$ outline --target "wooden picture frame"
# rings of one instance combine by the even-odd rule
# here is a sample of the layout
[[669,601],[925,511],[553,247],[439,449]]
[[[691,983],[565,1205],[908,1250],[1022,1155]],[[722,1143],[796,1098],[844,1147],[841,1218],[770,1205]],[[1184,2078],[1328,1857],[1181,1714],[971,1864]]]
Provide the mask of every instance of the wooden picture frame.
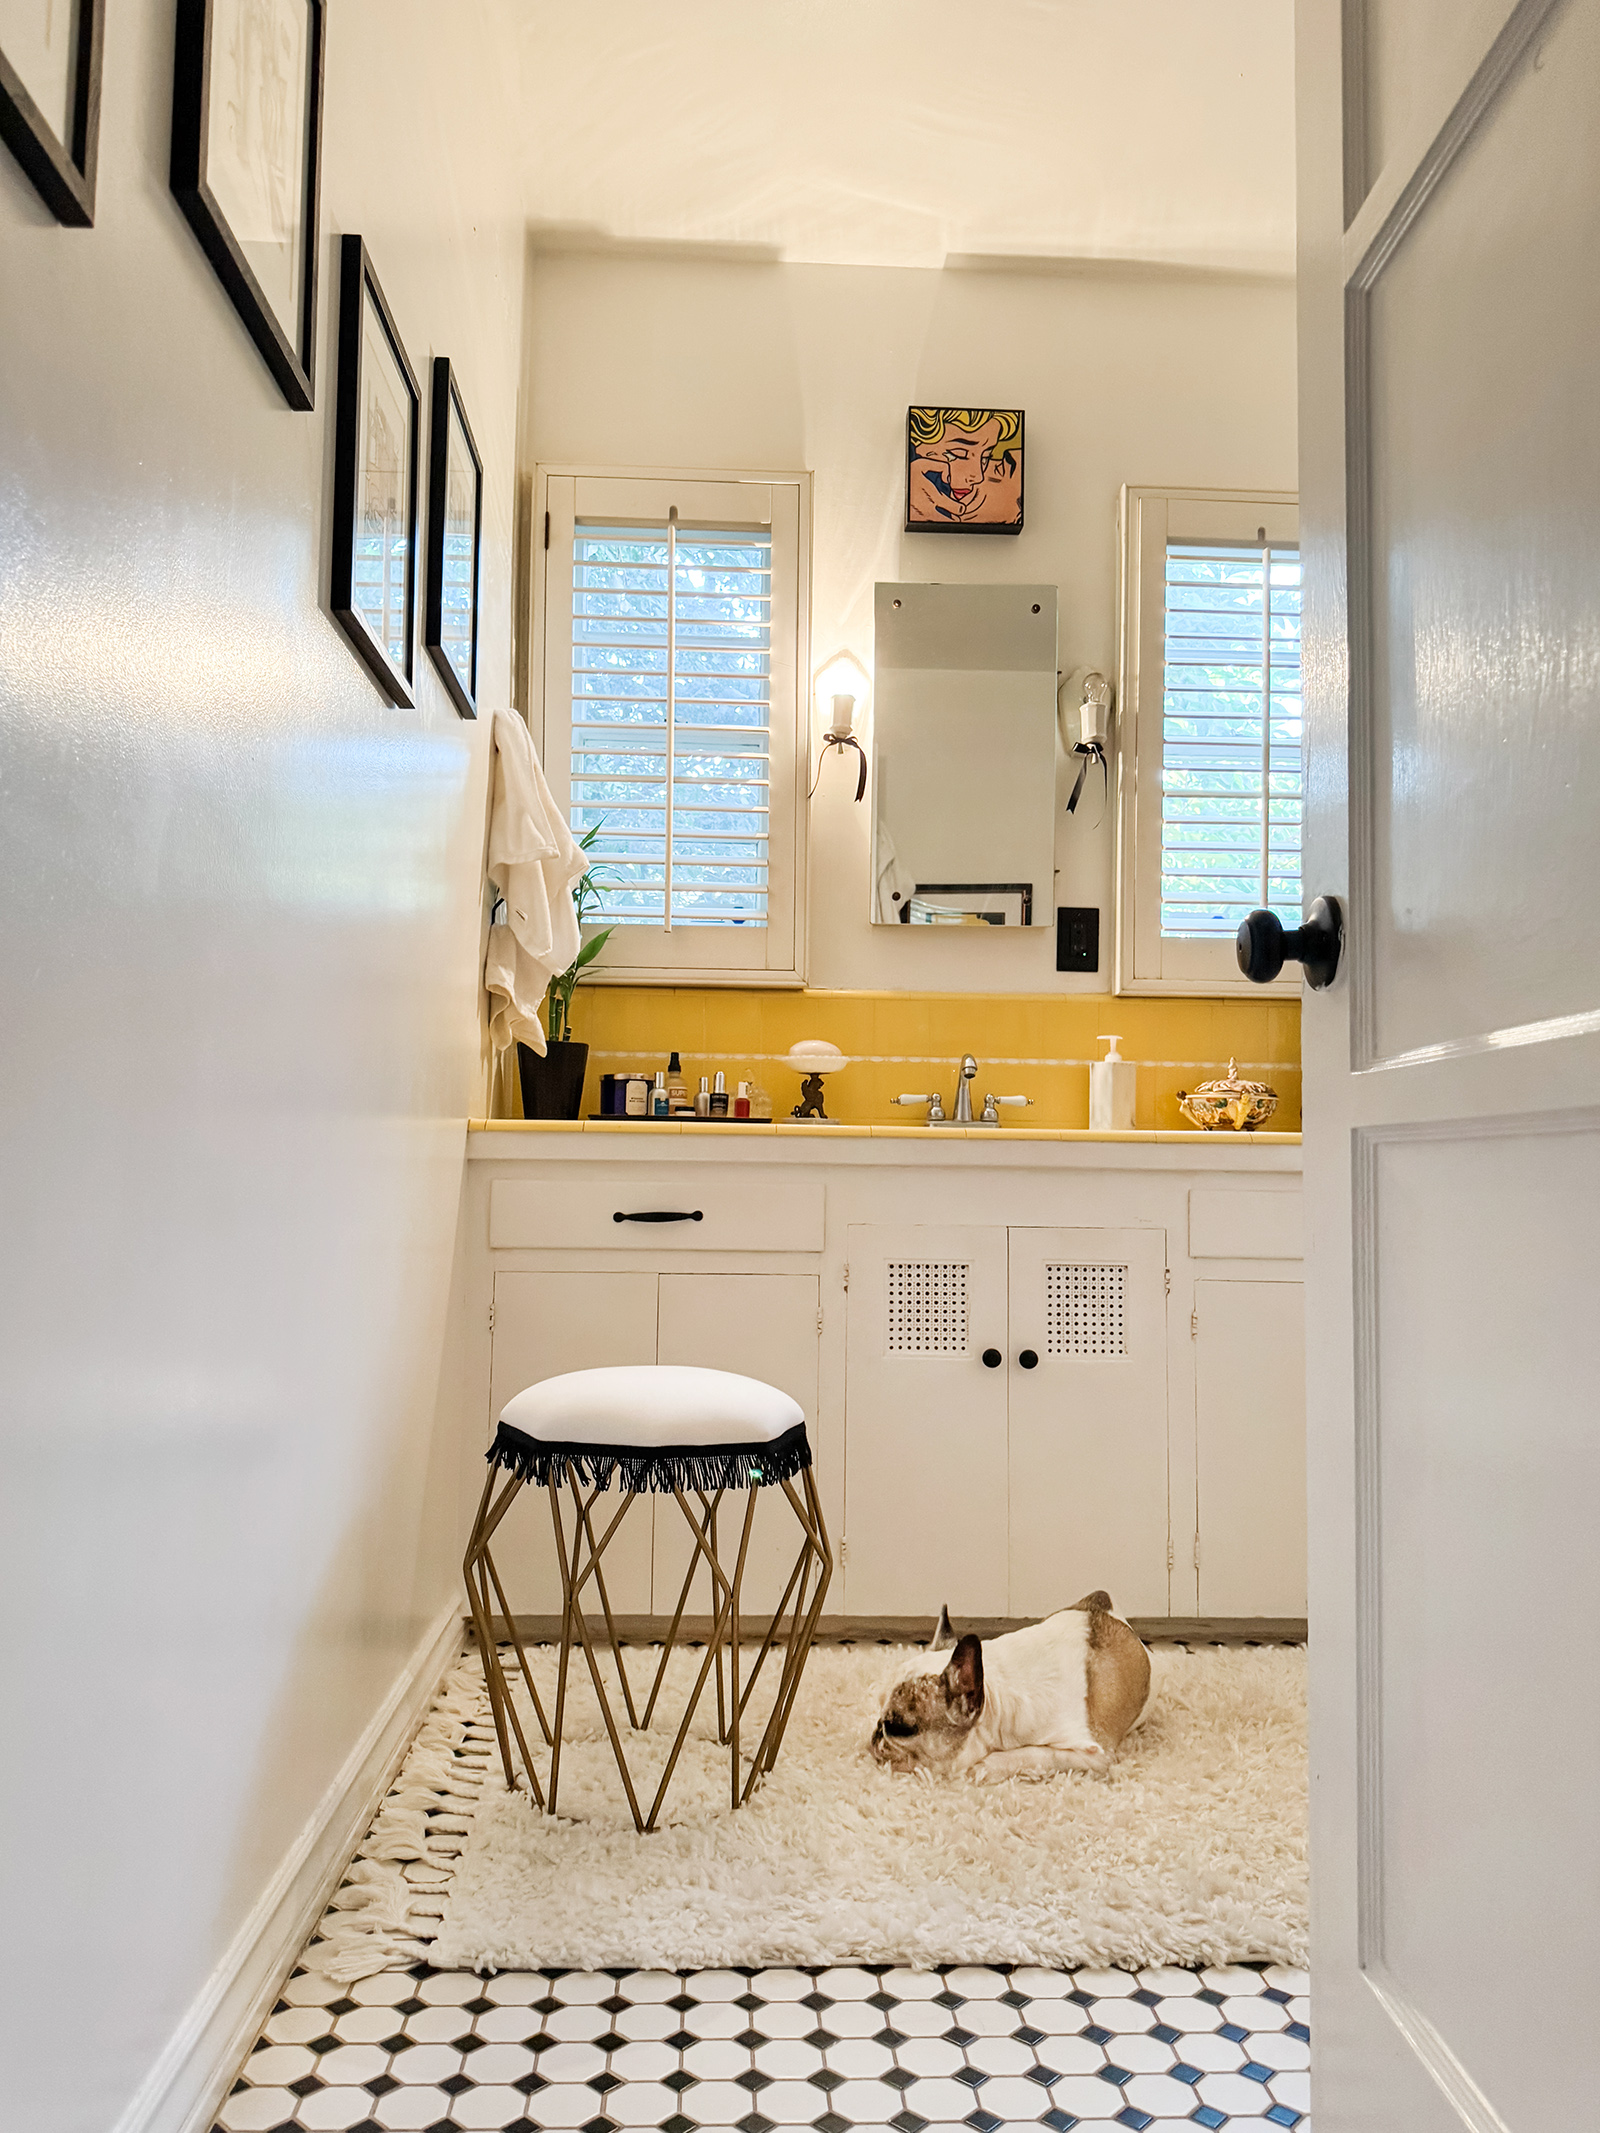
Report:
[[481,461],[450,359],[440,356],[432,363],[427,536],[423,642],[460,716],[477,717],[483,475]]
[[341,242],[330,606],[333,615],[385,694],[397,705],[413,706],[421,391],[361,236],[345,235]]
[[[47,49],[56,41],[46,9],[37,54],[0,51],[0,137],[57,221],[68,227],[90,228],[94,220],[104,27],[104,0],[75,0],[70,25],[58,52]],[[55,77],[58,68],[62,126],[59,131],[35,95],[45,93],[44,76]]]
[[[311,410],[314,398],[321,133],[325,30],[324,0],[261,0],[278,31],[276,38],[243,35],[241,0],[177,0],[170,187],[220,280],[291,408]],[[276,150],[249,117],[265,103],[288,110],[294,138]]]
[[906,531],[995,535],[1019,535],[1024,525],[1025,416],[1023,409],[912,405],[907,414]]

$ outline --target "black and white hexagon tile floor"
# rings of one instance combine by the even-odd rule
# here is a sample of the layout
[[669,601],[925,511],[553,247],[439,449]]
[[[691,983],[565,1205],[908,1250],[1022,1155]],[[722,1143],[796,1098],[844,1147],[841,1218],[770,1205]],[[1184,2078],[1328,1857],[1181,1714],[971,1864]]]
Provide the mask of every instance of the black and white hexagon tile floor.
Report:
[[899,2133],[960,2127],[983,2133],[1019,2126],[1285,2128],[1308,2132],[1309,2011],[1305,1973],[1272,1967],[1127,1972],[953,1967],[933,1972],[888,1968],[504,1973],[487,1978],[420,1965],[341,1985],[312,1970],[295,1973],[217,2121],[225,2133],[622,2133],[622,2129],[818,2129],[818,2133],[887,2126]]

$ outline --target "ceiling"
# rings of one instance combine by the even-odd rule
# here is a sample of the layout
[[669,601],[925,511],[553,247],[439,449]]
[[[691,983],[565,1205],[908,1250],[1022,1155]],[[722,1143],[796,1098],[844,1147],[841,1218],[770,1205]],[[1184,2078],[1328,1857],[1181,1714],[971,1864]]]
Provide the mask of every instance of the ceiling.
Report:
[[546,249],[699,248],[794,261],[927,268],[959,263],[1163,265],[1277,276],[1294,271],[1293,0],[671,0],[510,0],[520,49],[526,203],[537,241]]

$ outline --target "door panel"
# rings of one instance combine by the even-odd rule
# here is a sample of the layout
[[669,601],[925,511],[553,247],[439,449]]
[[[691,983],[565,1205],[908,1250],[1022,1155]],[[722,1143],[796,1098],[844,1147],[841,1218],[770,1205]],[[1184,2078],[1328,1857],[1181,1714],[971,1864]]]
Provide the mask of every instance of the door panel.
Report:
[[[569,1371],[606,1365],[647,1364],[656,1361],[657,1277],[654,1273],[586,1273],[500,1270],[495,1273],[490,1412],[495,1418],[513,1394],[536,1382]],[[531,1487],[511,1510],[496,1536],[495,1559],[515,1612],[548,1614],[560,1610],[560,1585],[547,1493]],[[647,1613],[650,1606],[653,1506],[648,1498],[637,1500],[601,1559],[612,1608],[627,1613]],[[595,1515],[611,1519],[622,1500],[615,1483],[597,1503]],[[598,1605],[591,1586],[585,1589],[586,1603]]]
[[1305,1413],[1304,1289],[1300,1282],[1202,1280],[1195,1284],[1196,1398],[1200,1612],[1213,1618],[1306,1616]]
[[843,1603],[849,1612],[936,1616],[942,1603],[958,1614],[1003,1615],[1007,1610],[1007,1370],[982,1364],[984,1349],[1008,1351],[1005,1231],[998,1227],[852,1225],[848,1230],[846,1523],[850,1544]]
[[1600,1008],[1589,912],[1600,886],[1600,850],[1589,810],[1572,799],[1600,788],[1600,511],[1600,397],[1594,390],[1594,350],[1600,343],[1600,10],[1587,4],[1555,9],[1537,65],[1531,50],[1403,234],[1364,298],[1368,431],[1361,441],[1372,527],[1360,581],[1371,614],[1372,883],[1357,895],[1358,925],[1370,910],[1375,950],[1364,966],[1374,1058],[1384,1059]]
[[[1510,2126],[1575,2126],[1594,2111],[1574,2112],[1573,2061],[1594,2034],[1594,1989],[1600,1973],[1600,1825],[1594,1813],[1594,1773],[1600,1766],[1600,1703],[1580,1682],[1571,1632],[1600,1619],[1600,1559],[1592,1535],[1600,1472],[1593,1389],[1600,1380],[1600,1313],[1594,1308],[1594,1270],[1600,1263],[1600,1126],[1528,1134],[1518,1123],[1449,1138],[1383,1137],[1369,1150],[1374,1226],[1363,1277],[1374,1293],[1376,1405],[1363,1422],[1380,1515],[1368,1540],[1377,1580],[1365,1601],[1382,1627],[1381,1674],[1363,1768],[1370,1775],[1361,1813],[1377,1863],[1364,1930],[1389,1987],[1425,2020]],[[1502,1977],[1516,1976],[1527,2002],[1510,2029],[1497,2012]]]
[[[1169,1611],[1165,1231],[1015,1227],[1009,1231],[1009,1605],[1011,1615],[1041,1615],[1066,1606],[1099,1585],[1108,1590],[1119,1613],[1164,1615]],[[1039,1360],[1029,1369],[1018,1361],[1025,1351]]]
[[[819,1355],[818,1280],[815,1275],[662,1274],[659,1278],[659,1361],[734,1371],[773,1385],[792,1396],[804,1410],[815,1457]],[[800,1547],[800,1530],[781,1488],[756,1490],[757,1510],[745,1569],[743,1611],[747,1618],[763,1605],[769,1612],[781,1598]],[[671,1497],[658,1499],[652,1607],[654,1613],[670,1615],[676,1606],[693,1548],[679,1508]],[[731,1573],[746,1505],[743,1495],[730,1491],[719,1515],[718,1558]],[[713,1612],[709,1573],[702,1564],[689,1601],[691,1612]]]

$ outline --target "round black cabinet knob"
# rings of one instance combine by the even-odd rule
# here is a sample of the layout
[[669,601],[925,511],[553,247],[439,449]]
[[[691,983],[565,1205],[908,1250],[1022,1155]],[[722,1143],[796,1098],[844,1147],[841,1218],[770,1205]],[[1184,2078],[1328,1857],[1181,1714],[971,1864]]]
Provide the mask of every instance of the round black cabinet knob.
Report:
[[1268,910],[1256,910],[1239,926],[1235,942],[1239,969],[1251,981],[1263,985],[1276,979],[1287,961],[1301,962],[1307,983],[1313,989],[1322,989],[1332,982],[1339,964],[1343,939],[1343,914],[1337,898],[1318,898],[1301,927],[1287,932],[1275,914]]
[[982,1362],[986,1368],[994,1369],[999,1367],[1003,1359],[1001,1350],[991,1347],[985,1349],[982,1353]]
[[1035,1350],[1025,1349],[1019,1353],[1018,1362],[1023,1369],[1031,1370],[1037,1366],[1039,1359]]

